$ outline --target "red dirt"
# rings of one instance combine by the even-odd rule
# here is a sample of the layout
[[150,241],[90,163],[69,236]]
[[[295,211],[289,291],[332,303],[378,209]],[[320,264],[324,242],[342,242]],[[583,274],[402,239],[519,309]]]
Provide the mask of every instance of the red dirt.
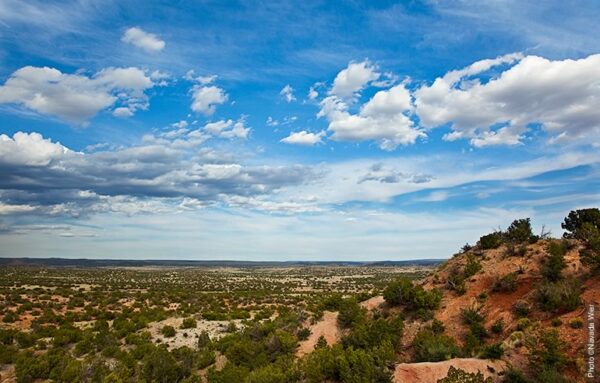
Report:
[[373,297],[368,299],[364,301],[360,302],[360,306],[368,310],[368,311],[372,311],[379,308],[384,302],[384,300],[383,296],[375,296]]
[[453,359],[441,362],[409,363],[398,364],[395,369],[394,378],[394,383],[403,383],[407,382],[414,383],[434,383],[447,376],[450,365],[470,373],[474,373],[481,372],[486,378],[491,376],[495,383],[502,381],[497,373],[506,369],[506,363],[501,361],[495,361],[467,358],[469,359]]
[[338,343],[341,338],[341,332],[337,324],[338,313],[336,312],[325,311],[322,319],[310,327],[311,334],[307,340],[301,342],[296,352],[296,357],[301,357],[313,351],[318,340],[322,335],[327,342],[328,345],[332,345]]

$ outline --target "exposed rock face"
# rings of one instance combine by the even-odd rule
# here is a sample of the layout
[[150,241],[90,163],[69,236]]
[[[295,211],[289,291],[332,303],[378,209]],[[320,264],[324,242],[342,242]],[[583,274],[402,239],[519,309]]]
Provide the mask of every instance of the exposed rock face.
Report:
[[447,376],[450,366],[472,373],[481,372],[486,378],[491,377],[496,382],[500,382],[501,378],[499,374],[508,366],[504,361],[494,361],[470,358],[458,359],[458,358],[440,362],[406,363],[398,364],[395,370],[394,379],[394,383],[403,383],[407,382],[414,383],[435,383],[439,380]]

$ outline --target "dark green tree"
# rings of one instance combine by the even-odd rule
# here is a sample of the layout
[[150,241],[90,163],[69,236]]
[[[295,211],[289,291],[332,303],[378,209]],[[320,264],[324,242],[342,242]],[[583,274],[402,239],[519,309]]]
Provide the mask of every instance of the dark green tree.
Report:
[[588,235],[587,231],[594,230],[591,228],[596,228],[596,230],[600,230],[600,210],[597,208],[589,208],[585,209],[582,209],[571,211],[560,226],[567,232],[562,235],[566,238],[574,238],[584,240],[586,240]]

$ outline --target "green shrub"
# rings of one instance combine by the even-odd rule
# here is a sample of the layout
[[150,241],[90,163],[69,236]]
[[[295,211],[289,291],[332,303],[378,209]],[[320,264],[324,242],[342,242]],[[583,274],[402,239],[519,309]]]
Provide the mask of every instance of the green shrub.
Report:
[[233,333],[237,331],[237,327],[235,323],[236,322],[230,321],[227,326],[226,331],[226,332],[231,333]]
[[600,270],[600,211],[597,207],[572,211],[568,215],[561,226],[567,231],[562,235],[566,238],[574,238],[583,241],[586,247],[581,253],[581,262],[589,266],[594,270]]
[[563,324],[562,320],[558,318],[554,318],[551,323],[553,327],[558,327],[562,325]]
[[268,365],[255,370],[250,373],[245,381],[247,383],[278,383],[287,381],[287,377],[286,372],[278,368],[278,366],[272,365]]
[[531,324],[531,321],[527,318],[519,318],[517,322],[516,329],[519,331],[523,331],[528,328]]
[[479,240],[479,244],[480,248],[484,250],[489,249],[493,249],[497,248],[502,244],[503,240],[503,233],[499,231],[498,231],[482,236]]
[[412,281],[403,277],[391,283],[384,290],[383,295],[386,302],[391,305],[403,305],[409,310],[414,311],[422,309],[434,310],[438,308],[442,297],[441,292],[435,289],[430,291],[426,291],[420,286],[413,285]]
[[297,334],[299,340],[302,341],[308,339],[311,334],[311,330],[309,328],[305,327],[301,329],[300,329]]
[[597,208],[589,208],[585,209],[582,209],[571,211],[560,226],[567,232],[563,236],[566,238],[574,238],[582,240],[586,242],[593,238],[599,236],[594,233],[594,228],[598,231],[600,231],[600,210]]
[[17,314],[13,311],[7,310],[4,314],[2,321],[5,323],[12,323],[18,320],[19,320],[19,315]]
[[342,339],[342,342],[345,347],[349,347],[371,349],[385,343],[389,343],[395,350],[399,346],[404,324],[400,316],[394,316],[392,317],[375,319],[364,322],[353,328],[349,334]]
[[502,382],[505,383],[533,383],[532,381],[525,377],[525,376],[522,371],[519,370],[511,366],[505,372],[504,378]]
[[492,286],[492,291],[497,292],[512,292],[516,291],[518,284],[518,272],[511,272],[495,280]]
[[445,329],[445,325],[441,321],[437,319],[433,319],[433,320],[429,327],[432,332],[437,335],[437,334],[441,334],[444,333]]
[[565,343],[560,338],[558,331],[554,329],[543,331],[538,338],[536,343],[531,345],[530,356],[530,362],[538,371],[559,370],[564,367],[567,362],[567,358],[564,354]]
[[491,327],[491,329],[492,333],[497,334],[498,334],[502,333],[504,326],[503,320],[501,319],[497,319]]
[[457,294],[462,295],[466,292],[466,280],[480,271],[482,268],[481,264],[476,258],[473,254],[468,254],[466,258],[466,262],[464,266],[460,267],[456,265],[450,270],[447,280],[447,284],[448,288],[457,292]]
[[590,267],[594,271],[600,270],[600,234],[595,237],[590,239],[588,243],[586,244],[586,248],[582,250],[581,255],[581,259],[582,263]]
[[502,344],[503,343],[494,343],[484,347],[481,353],[481,358],[486,359],[500,359],[504,354],[504,350]]
[[576,329],[581,329],[583,326],[583,320],[580,318],[573,318],[570,322],[569,324],[571,328]]
[[196,367],[199,369],[203,369],[208,367],[214,363],[215,363],[216,357],[216,356],[215,352],[211,349],[203,349],[205,350],[200,351],[196,359]]
[[454,290],[458,295],[464,295],[466,292],[466,287],[464,273],[457,268],[455,268],[450,271],[447,281],[447,285],[450,290]]
[[475,258],[472,254],[468,254],[467,257],[466,263],[464,269],[464,275],[465,279],[470,277],[474,275],[482,269],[481,263],[475,259]]
[[548,383],[572,383],[572,381],[566,377],[559,371],[555,369],[546,369],[539,372],[537,378],[539,382]]
[[463,370],[450,366],[448,373],[446,377],[438,380],[437,383],[492,383],[493,381],[491,377],[485,378],[481,372],[473,373],[469,373]]
[[184,319],[183,319],[181,327],[183,329],[197,328],[197,323],[196,319],[192,318],[193,317],[189,317]]
[[174,327],[169,325],[164,325],[161,330],[161,334],[166,337],[173,337],[176,335],[176,331]]
[[249,372],[247,368],[242,366],[238,366],[232,363],[226,363],[224,367],[219,372],[213,367],[209,368],[207,376],[210,383],[225,383],[240,382],[244,382]]
[[345,382],[349,383],[370,382],[391,382],[391,375],[385,364],[390,362],[389,357],[393,359],[394,355],[393,350],[388,349],[387,351],[380,348],[376,348],[370,351],[351,347],[344,349],[340,344],[335,346],[316,349],[303,360],[301,369],[305,379],[304,380],[310,383],[319,383],[329,381]]
[[44,354],[36,355],[30,352],[26,352],[17,356],[15,363],[15,370],[17,381],[19,383],[31,382],[37,379],[62,381],[61,377],[63,373],[74,360],[65,350],[58,348],[53,348]]
[[480,308],[476,307],[469,307],[471,308],[467,308],[461,309],[461,319],[463,323],[467,325],[471,325],[477,323],[482,323],[484,319],[484,318],[480,311]]
[[571,278],[553,282],[546,282],[540,285],[536,291],[536,297],[540,306],[544,311],[557,312],[569,312],[574,310],[581,305],[581,284],[578,280]]
[[198,335],[197,346],[199,350],[209,349],[212,348],[213,345],[209,335],[207,331],[203,331]]
[[564,256],[566,255],[568,247],[568,242],[564,241],[553,241],[549,243],[547,249],[549,256],[545,259],[543,264],[541,268],[541,272],[545,279],[553,282],[557,281],[562,278],[562,271],[565,266]]
[[424,330],[417,333],[412,344],[415,352],[415,362],[434,362],[446,360],[456,357],[460,355],[460,350],[455,341],[452,337],[440,334],[436,334],[429,330]]
[[18,354],[19,350],[16,346],[12,345],[8,345],[1,343],[0,344],[0,365],[5,364],[13,364]]
[[339,306],[338,322],[340,326],[346,328],[351,327],[364,319],[366,314],[366,310],[360,307],[358,301],[354,298],[348,298],[342,300]]
[[528,316],[531,310],[530,306],[526,301],[522,300],[519,300],[513,304],[513,311],[516,315],[516,316],[520,318]]
[[509,242],[516,243],[521,243],[528,242],[534,237],[531,226],[530,218],[520,219],[514,220],[508,228],[505,234],[506,238]]
[[419,308],[415,313],[415,316],[425,322],[426,322],[433,319],[434,317],[434,312],[431,310],[423,308]]

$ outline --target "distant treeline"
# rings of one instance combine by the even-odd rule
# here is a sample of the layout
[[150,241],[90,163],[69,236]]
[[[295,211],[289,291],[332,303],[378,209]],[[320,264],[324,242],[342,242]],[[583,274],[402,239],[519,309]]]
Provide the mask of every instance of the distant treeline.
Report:
[[443,262],[445,260],[439,259],[430,259],[395,261],[359,262],[355,261],[283,261],[279,262],[271,261],[240,261],[218,260],[132,260],[104,259],[78,259],[56,258],[0,258],[0,266],[47,266],[70,267],[189,267],[224,267],[247,268],[278,267],[301,266],[353,266],[357,267],[364,266],[390,267],[397,266],[434,266]]

